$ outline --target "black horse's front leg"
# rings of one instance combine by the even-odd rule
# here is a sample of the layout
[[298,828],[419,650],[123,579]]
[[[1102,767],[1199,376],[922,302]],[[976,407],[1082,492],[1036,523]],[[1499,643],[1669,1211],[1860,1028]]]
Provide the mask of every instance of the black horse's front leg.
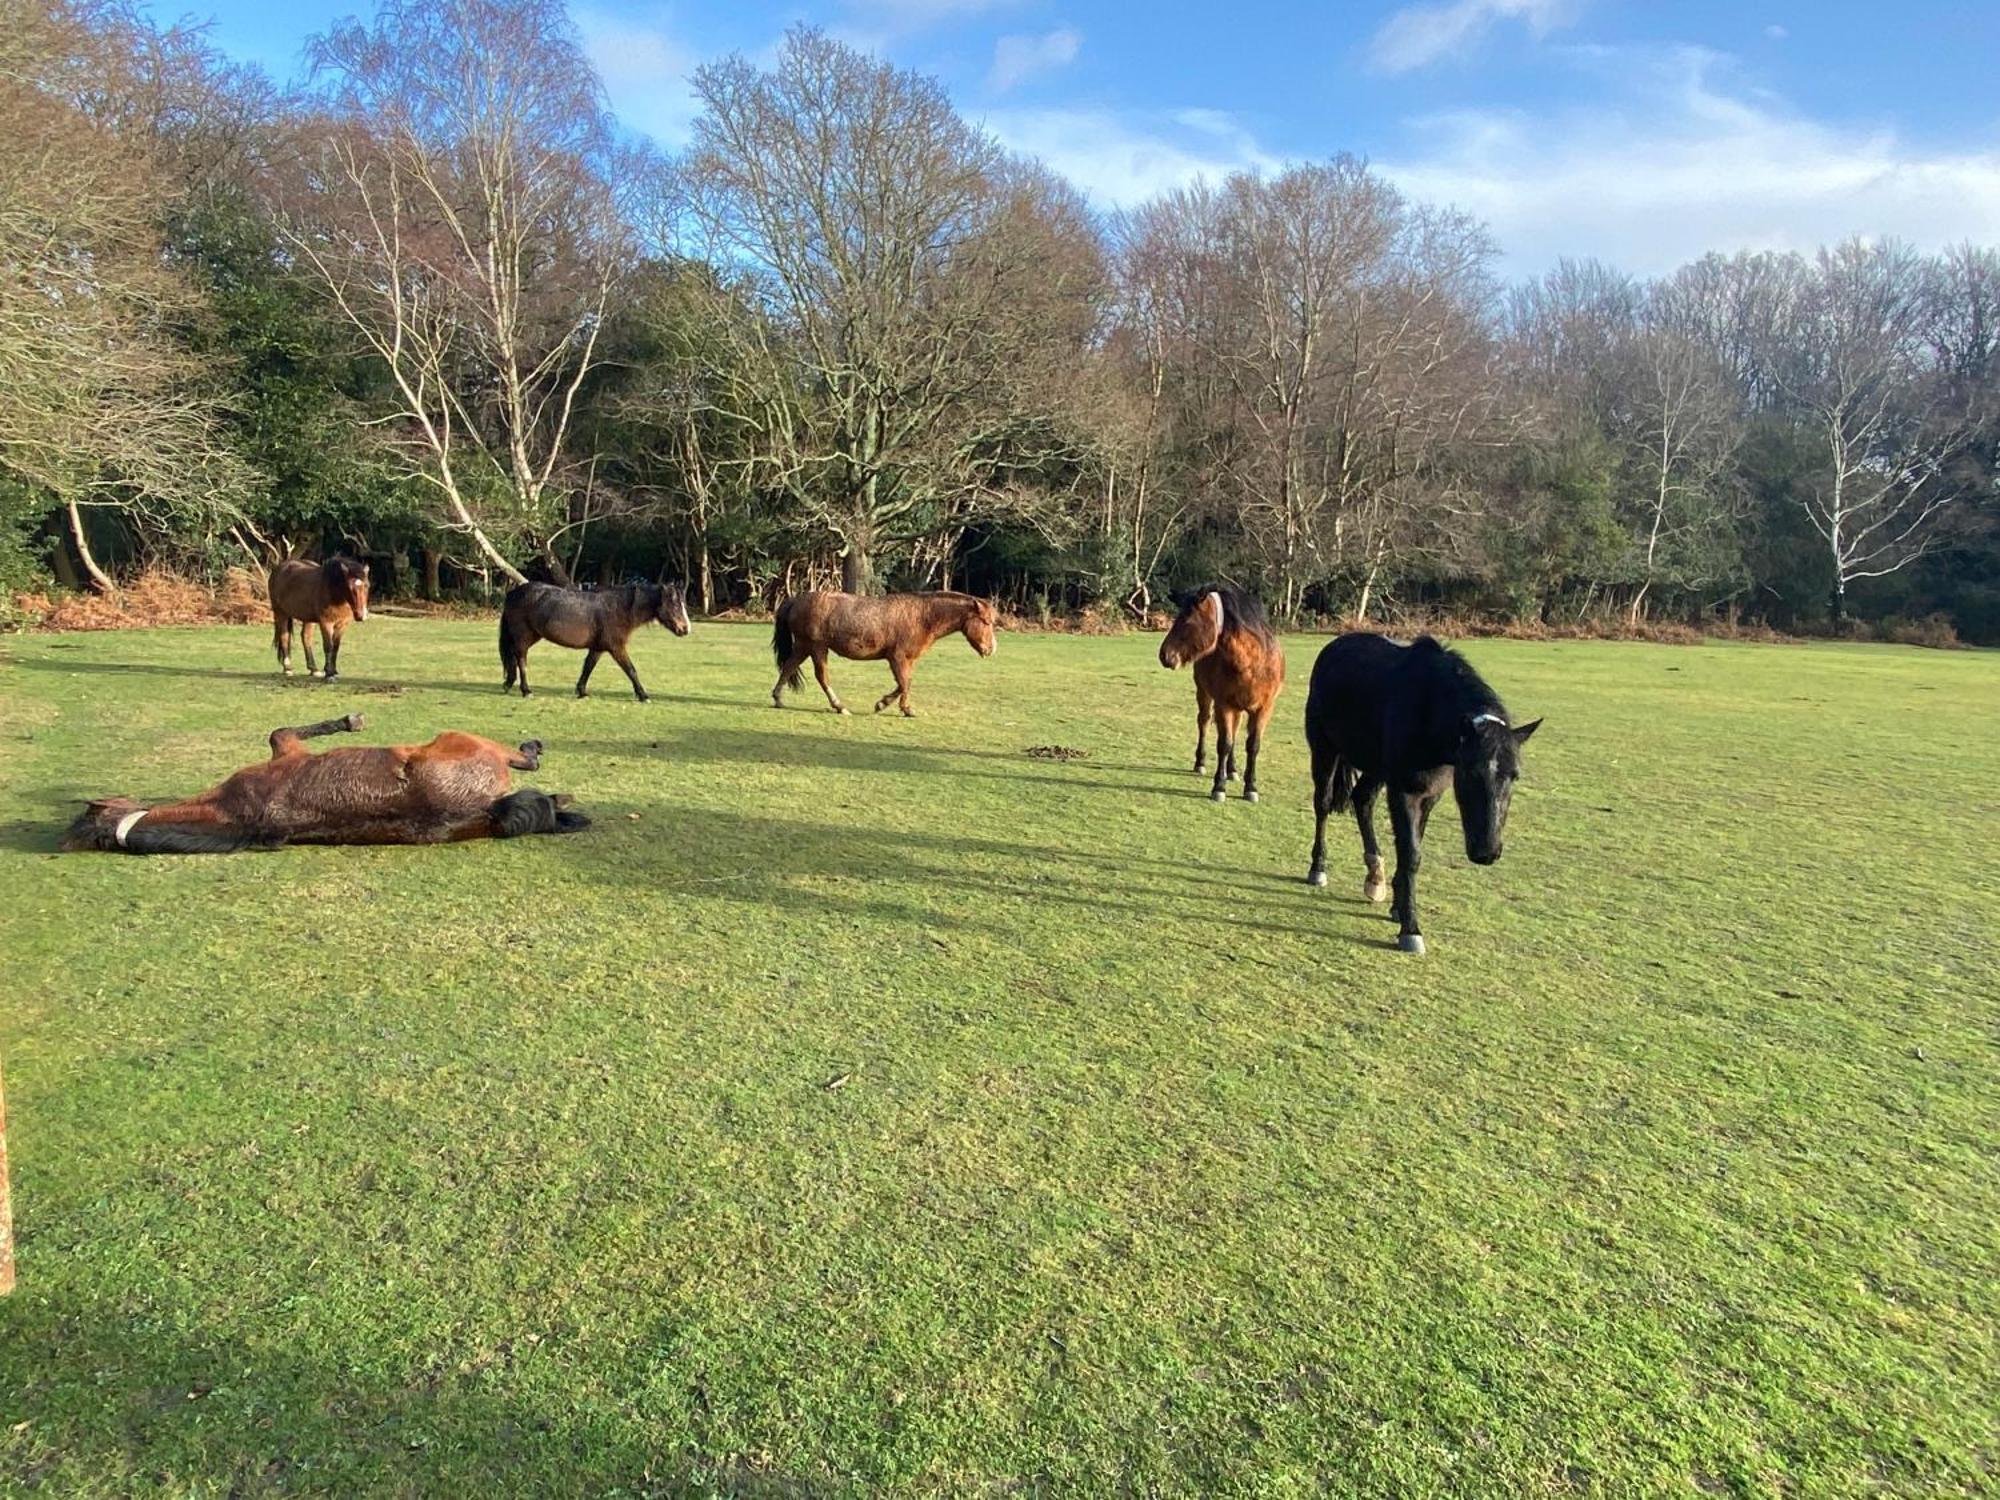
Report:
[[602,653],[601,649],[591,648],[587,653],[575,690],[577,697],[582,698],[587,697],[587,683]]
[[1393,881],[1394,897],[1391,914],[1400,922],[1399,947],[1406,953],[1421,954],[1426,950],[1416,913],[1415,888],[1421,860],[1421,842],[1419,828],[1423,796],[1397,792],[1391,797],[1390,812],[1396,847],[1397,863]]

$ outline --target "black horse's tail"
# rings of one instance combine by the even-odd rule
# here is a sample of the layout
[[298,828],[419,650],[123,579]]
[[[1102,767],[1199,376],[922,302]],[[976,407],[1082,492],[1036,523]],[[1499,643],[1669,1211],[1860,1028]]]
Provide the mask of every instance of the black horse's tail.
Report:
[[779,605],[775,613],[772,646],[776,666],[783,675],[781,682],[784,687],[796,690],[803,687],[801,669],[795,664],[786,672],[787,665],[792,659],[795,642],[788,618],[793,601],[788,600]]
[[500,659],[505,677],[505,685],[512,686],[518,666],[518,658],[511,636],[510,621],[504,609],[500,619],[498,641]]
[[1333,813],[1341,813],[1348,810],[1358,775],[1353,764],[1344,757],[1336,755],[1326,779],[1323,795],[1328,810]]

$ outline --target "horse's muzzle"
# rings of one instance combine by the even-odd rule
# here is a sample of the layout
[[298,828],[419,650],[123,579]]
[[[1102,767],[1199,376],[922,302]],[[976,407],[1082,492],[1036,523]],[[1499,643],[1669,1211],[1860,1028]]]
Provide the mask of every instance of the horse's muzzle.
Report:
[[1468,850],[1468,857],[1474,863],[1481,866],[1489,866],[1495,863],[1500,859],[1502,851],[1501,847],[1497,845],[1489,849],[1479,850]]

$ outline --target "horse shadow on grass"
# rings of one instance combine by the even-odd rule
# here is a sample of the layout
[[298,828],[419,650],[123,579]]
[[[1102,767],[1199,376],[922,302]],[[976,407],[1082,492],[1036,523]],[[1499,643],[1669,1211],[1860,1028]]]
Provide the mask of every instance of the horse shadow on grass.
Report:
[[[1085,759],[1064,763],[1031,759],[1025,753],[885,741],[847,734],[805,734],[737,728],[681,726],[626,742],[569,738],[556,747],[613,757],[647,757],[667,768],[717,762],[756,765],[810,766],[826,770],[871,772],[900,777],[925,776],[1005,780],[1068,790],[1089,789],[1147,796],[1207,799],[1209,780],[1157,764]],[[1094,773],[1110,773],[1134,778],[1114,781]]]
[[[1018,925],[993,910],[996,896],[1091,909],[1123,927],[1148,924],[1169,935],[1201,922],[1209,938],[1244,931],[1317,942],[1342,935],[1343,926],[1326,921],[1326,902],[1299,881],[1264,872],[1220,871],[1184,861],[1058,849],[975,835],[818,823],[662,803],[646,810],[629,826],[607,816],[601,828],[554,845],[578,877],[598,883],[761,905],[816,921],[853,917],[889,920],[911,934],[937,928],[982,929],[1002,938],[1018,935]],[[1375,937],[1351,933],[1354,941],[1377,947]]]
[[[0,1387],[9,1391],[8,1426],[0,1431],[0,1491],[92,1494],[136,1482],[192,1493],[577,1494],[596,1493],[729,1495],[767,1500],[814,1500],[838,1491],[831,1482],[750,1469],[728,1452],[694,1459],[655,1450],[618,1419],[509,1395],[507,1368],[414,1370],[398,1385],[278,1345],[203,1334],[201,1308],[184,1308],[192,1328],[176,1336],[171,1308],[139,1314],[85,1301],[69,1302],[36,1289],[34,1240],[23,1238],[21,1285],[0,1309]],[[131,1295],[147,1305],[173,1293],[156,1283]]]

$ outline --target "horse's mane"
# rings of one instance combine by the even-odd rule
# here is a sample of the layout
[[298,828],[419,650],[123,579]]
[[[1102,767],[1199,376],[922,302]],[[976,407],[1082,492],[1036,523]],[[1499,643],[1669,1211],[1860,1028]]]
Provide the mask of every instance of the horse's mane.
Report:
[[1222,583],[1208,583],[1187,594],[1181,612],[1185,614],[1211,592],[1221,596],[1224,619],[1223,630],[1240,629],[1269,642],[1273,637],[1266,610],[1257,596],[1233,585]]
[[1490,710],[1506,717],[1505,705],[1471,664],[1456,651],[1443,645],[1428,634],[1416,638],[1409,647],[1452,692],[1454,710],[1464,716]]
[[337,554],[323,560],[320,565],[320,572],[329,582],[338,583],[342,582],[347,578],[366,574],[365,566],[356,559]]

